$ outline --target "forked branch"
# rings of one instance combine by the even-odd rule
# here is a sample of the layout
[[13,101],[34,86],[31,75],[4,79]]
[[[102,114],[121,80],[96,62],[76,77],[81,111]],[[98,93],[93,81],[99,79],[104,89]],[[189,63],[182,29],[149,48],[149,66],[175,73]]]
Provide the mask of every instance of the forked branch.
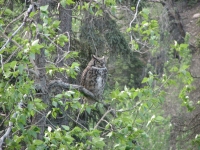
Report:
[[32,11],[34,7],[34,4],[31,4],[25,14],[23,21],[16,31],[14,31],[14,32],[11,36],[11,37],[7,39],[6,43],[1,47],[0,51],[2,51],[6,46],[12,39],[19,31],[25,24],[27,20],[27,19]]

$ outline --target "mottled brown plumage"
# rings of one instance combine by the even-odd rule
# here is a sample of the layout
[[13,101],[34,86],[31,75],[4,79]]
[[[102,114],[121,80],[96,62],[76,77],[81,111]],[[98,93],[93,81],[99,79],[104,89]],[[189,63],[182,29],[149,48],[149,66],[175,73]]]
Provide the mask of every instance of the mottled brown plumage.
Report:
[[[94,54],[91,60],[88,64],[84,71],[83,72],[81,78],[81,85],[94,94],[95,97],[99,100],[101,100],[105,85],[107,76],[107,69],[105,65],[105,60],[104,55],[102,58],[96,57]],[[88,101],[89,101],[91,102],[92,101],[88,99]]]

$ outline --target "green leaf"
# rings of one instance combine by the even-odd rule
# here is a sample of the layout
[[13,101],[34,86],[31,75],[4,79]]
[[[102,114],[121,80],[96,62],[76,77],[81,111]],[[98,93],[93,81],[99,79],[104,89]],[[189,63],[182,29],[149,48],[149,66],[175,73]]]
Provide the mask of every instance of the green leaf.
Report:
[[42,145],[44,142],[41,140],[33,140],[33,144],[38,145]]
[[68,53],[68,55],[66,55],[65,59],[66,57],[66,59],[71,58],[79,57],[78,56],[79,52],[71,51],[73,52]]
[[126,29],[127,34],[128,33],[133,29],[129,27],[129,28]]
[[22,74],[24,69],[24,65],[22,64],[21,63],[18,67],[19,73]]
[[90,107],[86,107],[86,110],[89,115],[91,111],[91,108]]
[[60,3],[65,9],[66,6],[66,0],[61,0]]
[[41,101],[41,99],[37,98],[35,98],[34,101],[36,103],[40,103]]
[[55,119],[56,118],[58,113],[60,109],[58,108],[53,108],[52,111],[52,115]]
[[14,139],[13,137],[14,141],[14,142],[19,143],[23,140],[23,138],[25,137],[21,136],[14,135]]
[[29,57],[33,60],[35,60],[35,53],[32,53],[32,51],[29,55]]
[[32,46],[38,44],[39,40],[40,39],[37,39],[31,43]]
[[67,131],[69,131],[70,128],[68,127],[70,126],[62,125],[63,128]]
[[7,71],[4,71],[4,76],[5,78],[9,78],[12,74],[9,70],[5,70]]
[[69,5],[76,3],[72,0],[66,0],[66,4]]
[[148,78],[146,76],[144,79],[143,77],[142,83],[144,83],[148,82]]
[[63,34],[62,34],[58,36],[57,40],[58,44],[61,44],[59,45],[64,46],[66,42],[67,43],[69,41],[68,37]]
[[13,15],[13,11],[9,10],[11,9],[6,8],[4,12],[4,15],[11,16]]
[[55,97],[60,99],[63,98],[63,94],[57,94]]
[[70,5],[76,3],[72,0],[61,0],[60,2],[63,7],[66,7],[66,5]]
[[54,28],[58,28],[61,21],[55,20],[52,25]]
[[94,14],[93,9],[92,7],[89,7],[89,12],[92,14]]
[[73,68],[79,67],[81,65],[79,63],[75,62],[73,62],[71,66]]
[[93,140],[92,138],[93,146],[94,144],[96,148],[101,148],[102,149],[105,145],[104,140],[103,142],[104,138],[97,137],[93,137]]
[[65,95],[63,96],[70,97],[76,93],[73,91],[67,91],[63,94]]
[[40,99],[36,98],[35,100],[34,98],[34,103],[37,109],[38,109],[42,110],[46,108],[46,105],[43,103],[42,103]]
[[14,69],[15,69],[17,62],[18,61],[13,61],[10,63],[10,67]]
[[161,116],[157,116],[154,120],[155,122],[162,123],[165,119]]
[[72,134],[76,134],[81,132],[83,130],[81,128],[76,126],[71,132]]
[[29,16],[31,18],[33,18],[37,13],[37,11],[32,12],[34,11],[32,11]]
[[113,134],[113,132],[109,132],[106,136],[108,136],[110,138]]
[[56,101],[53,101],[52,104],[53,106],[57,107],[57,105],[58,105]]
[[43,12],[47,12],[48,8],[48,5],[44,5],[46,6],[40,6],[40,10]]

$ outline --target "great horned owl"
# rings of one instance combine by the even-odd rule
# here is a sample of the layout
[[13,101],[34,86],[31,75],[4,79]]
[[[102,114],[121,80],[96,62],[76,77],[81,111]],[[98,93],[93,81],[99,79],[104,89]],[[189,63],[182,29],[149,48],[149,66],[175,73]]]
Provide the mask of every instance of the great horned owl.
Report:
[[[91,60],[88,64],[86,68],[84,70],[81,77],[81,85],[88,90],[94,94],[94,95],[98,100],[102,100],[102,96],[104,89],[107,77],[107,69],[105,65],[105,60],[104,55],[102,58],[96,57],[94,54]],[[91,100],[87,100],[90,101],[91,103]]]

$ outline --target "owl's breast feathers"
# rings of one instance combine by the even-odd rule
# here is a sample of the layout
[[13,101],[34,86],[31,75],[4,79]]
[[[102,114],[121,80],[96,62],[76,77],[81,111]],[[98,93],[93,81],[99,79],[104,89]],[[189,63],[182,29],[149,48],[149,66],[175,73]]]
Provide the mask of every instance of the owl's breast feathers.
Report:
[[81,80],[81,85],[94,94],[95,96],[100,97],[103,93],[107,77],[107,70],[106,66],[105,68],[100,68],[92,66],[88,66],[83,72]]

